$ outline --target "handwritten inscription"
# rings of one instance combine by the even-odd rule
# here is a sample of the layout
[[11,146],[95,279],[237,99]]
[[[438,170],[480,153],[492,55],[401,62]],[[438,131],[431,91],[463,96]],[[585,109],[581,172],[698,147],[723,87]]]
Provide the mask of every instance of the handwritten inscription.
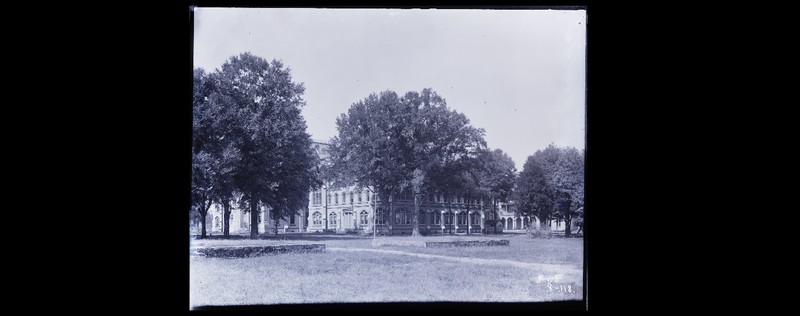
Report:
[[547,287],[549,291],[554,292],[560,292],[568,294],[577,294],[578,292],[578,288],[573,282],[565,284],[558,284],[550,282],[547,282]]

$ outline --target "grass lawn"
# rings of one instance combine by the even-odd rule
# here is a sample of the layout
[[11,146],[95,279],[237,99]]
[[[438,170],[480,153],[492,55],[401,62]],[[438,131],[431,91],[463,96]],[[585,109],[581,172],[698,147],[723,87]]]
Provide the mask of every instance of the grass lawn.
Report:
[[[381,249],[397,250],[420,253],[462,257],[468,257],[490,259],[500,259],[534,263],[561,264],[571,265],[578,269],[582,269],[583,263],[583,239],[575,238],[558,238],[544,239],[530,238],[523,235],[507,235],[502,237],[491,237],[483,239],[506,239],[510,240],[509,246],[487,247],[460,247],[438,248],[405,247],[391,246],[381,247]],[[425,237],[425,240],[434,241],[441,241],[434,238]],[[466,237],[462,240],[480,239],[478,238]],[[449,237],[439,237],[444,239]]]
[[[500,264],[496,265],[484,265],[385,253],[327,251],[321,254],[289,254],[237,259],[190,257],[190,302],[191,306],[212,305],[369,302],[417,302],[440,301],[500,302],[526,302],[582,299],[582,274],[560,275],[561,279],[548,283],[546,279],[554,276],[545,271]],[[446,236],[421,238],[432,241],[488,239],[511,239],[510,247],[429,248],[411,247],[384,247],[376,248],[457,257],[511,260],[523,262],[561,264],[582,268],[583,239],[530,239],[520,235],[514,236],[503,235],[499,236]],[[284,240],[267,239],[259,240],[204,240],[196,242],[219,245],[311,243],[325,243],[327,247],[372,249],[372,238],[322,235],[318,236],[298,235]],[[558,286],[572,283],[578,286],[577,293],[563,293]],[[378,237],[383,238],[411,238],[407,237]]]

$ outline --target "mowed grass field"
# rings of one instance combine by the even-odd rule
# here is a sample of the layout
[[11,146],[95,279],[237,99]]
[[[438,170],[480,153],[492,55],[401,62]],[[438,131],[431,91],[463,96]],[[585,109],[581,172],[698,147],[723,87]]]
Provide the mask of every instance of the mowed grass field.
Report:
[[[191,306],[259,304],[396,302],[532,302],[583,299],[582,272],[583,262],[583,239],[534,239],[519,235],[485,236],[452,236],[412,238],[408,237],[378,237],[405,240],[448,241],[453,240],[510,239],[510,247],[426,248],[407,246],[372,247],[372,238],[297,235],[293,237],[258,240],[201,240],[193,243],[208,246],[216,245],[318,243],[326,243],[327,252],[319,254],[289,254],[237,259],[190,257],[190,302]],[[425,254],[461,258],[496,259],[481,264],[412,256],[408,254]],[[563,266],[573,272],[560,273],[550,270],[514,265],[507,262],[540,263]],[[406,254],[363,251],[354,252],[346,250],[371,249],[400,251]],[[574,293],[566,291],[568,284]]]

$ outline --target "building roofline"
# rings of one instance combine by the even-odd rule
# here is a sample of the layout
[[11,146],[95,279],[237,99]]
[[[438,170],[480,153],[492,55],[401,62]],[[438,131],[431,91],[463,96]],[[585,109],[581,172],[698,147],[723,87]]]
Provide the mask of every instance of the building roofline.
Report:
[[330,144],[326,141],[321,140],[317,139],[312,139],[312,143],[317,144],[321,144],[328,145]]

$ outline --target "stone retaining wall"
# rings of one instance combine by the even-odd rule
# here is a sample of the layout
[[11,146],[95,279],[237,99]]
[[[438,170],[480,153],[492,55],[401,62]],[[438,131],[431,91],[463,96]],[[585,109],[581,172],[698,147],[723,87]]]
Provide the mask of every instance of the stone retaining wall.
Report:
[[509,246],[509,240],[483,240],[481,241],[463,241],[441,242],[426,242],[426,247],[464,247],[487,246]]

